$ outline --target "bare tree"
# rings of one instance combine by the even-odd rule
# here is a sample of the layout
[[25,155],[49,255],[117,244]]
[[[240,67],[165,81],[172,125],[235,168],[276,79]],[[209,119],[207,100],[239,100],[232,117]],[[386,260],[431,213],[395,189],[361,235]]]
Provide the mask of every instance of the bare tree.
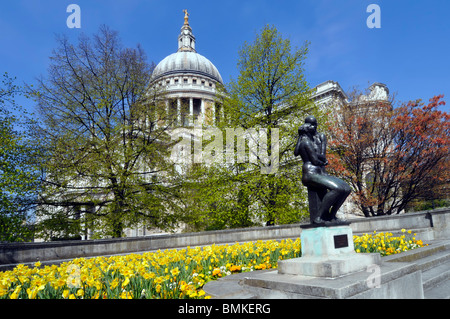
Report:
[[40,77],[36,89],[31,88],[31,93],[36,97],[38,110],[43,124],[39,131],[39,137],[46,144],[46,157],[42,160],[45,168],[44,182],[45,190],[41,195],[40,219],[43,233],[57,232],[78,234],[82,230],[78,218],[83,211],[84,227],[95,228],[106,236],[121,237],[125,227],[141,224],[163,228],[175,224],[175,215],[166,213],[175,189],[169,179],[172,171],[172,165],[166,161],[170,139],[167,133],[171,121],[165,121],[166,114],[162,110],[164,94],[155,87],[149,87],[151,73],[154,66],[147,63],[145,54],[140,46],[133,49],[123,47],[116,32],[103,25],[92,38],[81,36],[76,47],[65,37],[58,38],[58,48],[53,52],[47,78]]

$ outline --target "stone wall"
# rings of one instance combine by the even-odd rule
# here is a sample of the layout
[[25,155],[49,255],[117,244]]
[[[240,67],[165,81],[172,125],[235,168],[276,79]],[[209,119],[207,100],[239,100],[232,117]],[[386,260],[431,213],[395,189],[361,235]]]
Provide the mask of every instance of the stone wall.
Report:
[[[0,244],[0,266],[11,265],[21,263],[32,263],[38,261],[59,261],[73,258],[120,254],[187,247],[188,246],[195,246],[275,239],[296,238],[300,236],[300,229],[299,224],[287,225],[201,232],[159,235],[129,238],[76,241],[70,241],[35,243],[16,243]],[[354,234],[369,233],[375,231],[387,231],[394,232],[403,229],[411,229],[419,233],[418,237],[423,240],[430,240],[442,238],[450,238],[450,208],[431,211],[411,213],[392,216],[352,219],[350,225]]]

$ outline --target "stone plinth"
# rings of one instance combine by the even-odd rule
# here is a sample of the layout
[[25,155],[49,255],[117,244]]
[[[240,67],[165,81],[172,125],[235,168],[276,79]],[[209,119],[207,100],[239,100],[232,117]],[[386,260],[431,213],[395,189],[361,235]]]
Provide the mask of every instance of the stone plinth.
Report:
[[326,227],[303,227],[301,235],[302,257],[278,262],[278,271],[250,274],[241,281],[241,285],[246,292],[256,298],[352,298],[423,298],[423,291],[421,273],[416,266],[403,263],[382,263],[380,254],[363,254],[354,252],[353,235],[349,225]]
[[365,270],[371,265],[380,263],[381,259],[379,254],[357,254],[354,250],[352,229],[348,226],[336,226],[334,227],[319,227],[303,229],[301,235],[301,243],[302,257],[288,260],[279,261],[278,266],[278,273],[283,274],[334,278],[346,275],[352,273]]
[[303,229],[301,233],[301,245],[302,257],[319,257],[324,258],[346,254],[353,253],[354,249],[352,229],[348,226],[336,226],[334,227],[319,227]]
[[317,277],[321,277],[334,278],[360,271],[365,271],[372,265],[380,263],[381,259],[379,254],[358,254],[354,253],[349,255],[336,256],[329,258],[314,257],[304,258],[304,257],[280,261],[278,264],[278,273],[281,274],[297,275]]

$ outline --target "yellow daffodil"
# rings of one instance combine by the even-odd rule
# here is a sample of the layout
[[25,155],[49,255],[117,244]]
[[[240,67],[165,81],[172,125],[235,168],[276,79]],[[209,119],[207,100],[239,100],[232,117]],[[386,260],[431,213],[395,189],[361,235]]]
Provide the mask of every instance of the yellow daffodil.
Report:
[[[170,250],[118,256],[87,258],[78,258],[57,266],[43,266],[37,261],[34,268],[20,265],[10,271],[0,272],[0,298],[40,298],[56,294],[65,299],[81,298],[86,299],[109,298],[132,298],[132,296],[140,296],[146,298],[208,298],[201,289],[207,281],[238,272],[276,268],[279,259],[295,258],[300,257],[301,243],[299,239],[295,240],[288,239],[279,241],[271,240],[229,245],[215,245],[175,250]],[[384,256],[423,246],[423,242],[412,236],[411,231],[405,231],[398,238],[387,232],[375,232],[353,237],[356,252],[378,252]],[[22,287],[26,287],[26,293],[21,291]],[[120,286],[122,290],[116,289]]]
[[126,287],[126,286],[129,284],[130,280],[127,276],[122,284],[122,288]]
[[119,282],[119,278],[115,278],[110,284],[110,288],[113,289],[114,289],[118,286]]
[[76,295],[76,296],[80,297],[84,296],[84,290],[82,289],[78,289]]
[[36,289],[27,288],[27,294],[29,299],[35,299],[38,292],[38,290]]
[[172,275],[172,276],[176,276],[180,273],[178,267],[175,268],[170,271]]
[[69,290],[67,289],[65,289],[62,294],[63,298],[67,299],[67,298],[69,295]]

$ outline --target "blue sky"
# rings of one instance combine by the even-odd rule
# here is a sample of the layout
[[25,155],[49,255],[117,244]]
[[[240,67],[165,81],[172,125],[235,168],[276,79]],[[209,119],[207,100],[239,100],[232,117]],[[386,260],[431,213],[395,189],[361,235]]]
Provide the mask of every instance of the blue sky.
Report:
[[[448,105],[442,108],[448,112],[450,108],[450,25],[449,17],[450,1],[446,0],[282,0],[183,1],[122,0],[17,0],[0,2],[0,73],[7,72],[18,79],[18,83],[33,83],[35,77],[46,74],[52,49],[56,47],[55,34],[66,34],[75,40],[81,32],[91,35],[96,32],[101,24],[106,24],[118,32],[125,46],[133,47],[140,42],[150,60],[156,63],[177,50],[177,37],[183,22],[183,9],[188,9],[198,52],[212,61],[219,70],[225,82],[237,76],[236,64],[239,50],[244,41],[251,42],[265,24],[275,25],[285,38],[289,38],[294,46],[302,46],[305,41],[311,42],[305,67],[306,77],[311,87],[330,79],[339,82],[346,91],[357,85],[362,89],[374,82],[384,82],[392,92],[397,92],[397,100],[406,101],[420,98],[426,101],[434,95],[444,94]],[[79,4],[81,11],[81,29],[69,29],[66,24],[68,4]],[[369,29],[365,22],[369,15],[366,11],[369,4],[378,4],[381,10],[381,29]],[[21,100],[25,107],[32,110],[32,101]]]

